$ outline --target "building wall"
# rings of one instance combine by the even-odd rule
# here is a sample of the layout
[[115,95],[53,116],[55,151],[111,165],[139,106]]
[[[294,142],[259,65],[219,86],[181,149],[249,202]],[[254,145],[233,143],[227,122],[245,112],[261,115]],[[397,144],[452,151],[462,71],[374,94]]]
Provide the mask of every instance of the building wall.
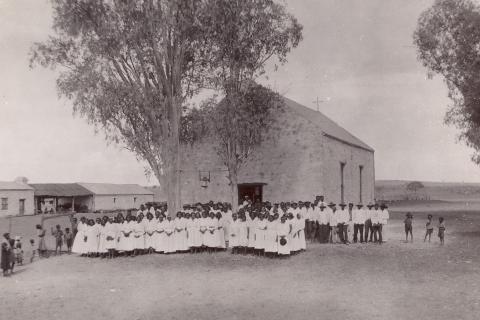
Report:
[[[265,142],[254,154],[251,160],[239,172],[239,183],[266,183],[263,188],[263,200],[273,202],[286,201],[311,200],[317,195],[324,194],[328,201],[339,201],[340,195],[340,173],[339,164],[341,160],[346,162],[345,182],[346,200],[358,201],[359,181],[354,168],[364,164],[363,175],[363,202],[367,202],[373,199],[374,175],[373,153],[332,140],[322,134],[321,130],[315,125],[288,109],[283,113],[279,114],[276,128],[270,131],[269,137]],[[186,203],[205,202],[210,200],[231,202],[230,188],[226,169],[222,164],[215,152],[213,143],[206,142],[192,146],[184,147],[181,178],[182,190],[182,201]],[[198,170],[209,171],[211,181],[206,189],[201,187]]]
[[[19,199],[25,199],[25,215],[30,215],[34,214],[34,190],[0,190],[0,216],[15,215],[19,215]],[[8,210],[2,210],[1,203],[1,198],[8,198]]]
[[153,201],[153,195],[94,195],[94,211],[105,210],[122,210],[135,208],[139,208],[141,204]]
[[[351,147],[326,136],[324,138],[324,155],[323,180],[325,183],[323,186],[323,192],[327,200],[337,203],[341,203],[341,176],[340,163],[345,163],[344,172],[344,202],[362,203],[366,204],[374,200],[374,184],[375,180],[374,165],[374,153],[355,147]],[[362,199],[360,199],[360,171],[359,166],[363,166],[362,173]]]

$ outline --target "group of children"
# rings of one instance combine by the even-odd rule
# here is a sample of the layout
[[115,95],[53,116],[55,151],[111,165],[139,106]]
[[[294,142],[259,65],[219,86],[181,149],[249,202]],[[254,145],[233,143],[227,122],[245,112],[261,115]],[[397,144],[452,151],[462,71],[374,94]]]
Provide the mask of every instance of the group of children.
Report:
[[[413,217],[412,213],[408,212],[404,221],[405,231],[405,242],[408,242],[408,237],[410,234],[410,241],[413,242]],[[434,230],[433,215],[429,214],[427,217],[427,221],[425,226],[426,230],[424,238],[425,243],[428,237],[428,242],[431,242],[431,236]],[[443,217],[439,217],[437,226],[438,230],[438,235],[441,245],[444,245],[445,231],[445,223]]]

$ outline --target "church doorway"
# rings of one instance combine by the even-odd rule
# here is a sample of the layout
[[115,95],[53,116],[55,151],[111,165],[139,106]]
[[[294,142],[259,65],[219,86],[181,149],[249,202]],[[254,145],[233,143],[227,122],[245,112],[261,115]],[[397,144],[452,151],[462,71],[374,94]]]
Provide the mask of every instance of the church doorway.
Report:
[[239,204],[240,204],[245,200],[245,196],[249,196],[247,197],[254,203],[263,201],[263,187],[266,183],[245,183],[243,184],[238,184],[238,196]]

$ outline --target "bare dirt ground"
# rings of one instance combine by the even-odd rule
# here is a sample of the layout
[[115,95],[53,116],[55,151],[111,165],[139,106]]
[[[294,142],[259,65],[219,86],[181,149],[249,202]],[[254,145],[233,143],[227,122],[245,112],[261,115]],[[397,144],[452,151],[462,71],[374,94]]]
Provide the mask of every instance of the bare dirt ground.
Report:
[[0,278],[0,319],[174,319],[406,319],[479,319],[480,303],[480,214],[475,212],[433,212],[436,216],[443,215],[447,222],[446,246],[440,247],[435,233],[431,243],[423,243],[424,224],[427,212],[415,213],[414,230],[414,243],[403,243],[403,212],[393,213],[388,228],[388,242],[382,245],[365,244],[343,245],[309,245],[306,252],[285,260],[233,255],[229,253],[205,254],[157,255],[115,259],[110,261],[63,255],[42,260],[20,267],[12,277]]

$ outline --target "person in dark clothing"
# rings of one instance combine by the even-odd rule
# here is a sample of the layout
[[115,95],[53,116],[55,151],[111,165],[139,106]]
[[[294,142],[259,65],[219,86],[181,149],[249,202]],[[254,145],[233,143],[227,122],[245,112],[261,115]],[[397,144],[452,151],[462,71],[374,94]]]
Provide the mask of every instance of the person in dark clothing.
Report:
[[1,242],[1,254],[0,265],[3,272],[3,276],[7,276],[11,266],[10,263],[11,253],[12,249],[9,242],[10,241],[10,237],[9,233],[5,233]]

